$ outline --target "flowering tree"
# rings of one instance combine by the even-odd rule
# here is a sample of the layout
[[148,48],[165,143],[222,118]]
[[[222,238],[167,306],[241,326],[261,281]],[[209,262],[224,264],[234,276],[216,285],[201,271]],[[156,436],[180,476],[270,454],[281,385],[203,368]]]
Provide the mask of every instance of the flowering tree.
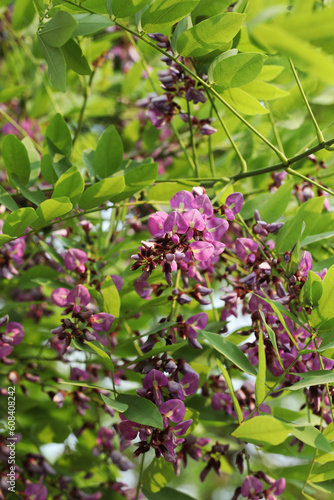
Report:
[[334,413],[334,300],[333,135],[332,109],[334,82],[333,39],[334,6],[331,1],[243,0],[52,0],[1,0],[0,4],[1,48],[0,103],[1,148],[0,323],[1,401],[4,407],[1,436],[0,499],[22,498],[27,500],[168,499],[323,499],[334,498]]

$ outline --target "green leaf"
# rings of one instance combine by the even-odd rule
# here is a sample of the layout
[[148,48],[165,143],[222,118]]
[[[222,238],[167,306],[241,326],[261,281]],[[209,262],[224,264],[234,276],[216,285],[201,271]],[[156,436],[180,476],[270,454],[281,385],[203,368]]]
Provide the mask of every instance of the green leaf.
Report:
[[307,279],[302,288],[300,295],[300,300],[303,305],[313,307],[317,305],[322,294],[322,282],[321,277],[316,274],[312,271],[308,271]]
[[291,432],[296,438],[308,445],[325,452],[331,453],[332,449],[330,444],[321,432],[317,428],[310,426],[298,427],[292,427]]
[[330,238],[332,238],[334,235],[334,231],[331,231],[327,232],[318,234],[314,234],[307,237],[301,241],[301,246],[304,247],[309,245],[310,244],[320,241]]
[[334,65],[332,56],[296,36],[293,31],[288,31],[282,27],[276,26],[272,23],[267,25],[263,24],[262,25],[256,24],[251,31],[251,36],[259,43],[261,47],[265,47],[272,53],[279,53],[288,57],[291,57],[295,65],[302,70],[314,75],[318,79],[327,84],[332,84],[334,77]]
[[203,331],[202,333],[204,337],[208,340],[212,347],[225,356],[243,371],[251,375],[257,375],[256,371],[247,358],[243,352],[235,345],[231,342],[225,338],[220,336],[219,334]]
[[243,417],[242,411],[238,400],[235,394],[232,382],[229,374],[227,370],[223,364],[219,359],[217,359],[217,363],[221,371],[226,383],[231,396],[235,411],[237,415],[239,425],[240,424],[242,423]]
[[21,195],[22,195],[28,200],[35,204],[37,206],[41,203],[46,199],[44,194],[38,187],[34,190],[32,191],[26,188],[20,181],[15,174],[12,174],[12,178],[15,185],[20,191]]
[[21,30],[25,28],[31,24],[36,14],[33,3],[29,0],[15,0],[14,5],[13,3],[14,9],[12,15],[11,22],[14,30]]
[[27,136],[21,141],[27,150],[31,170],[29,180],[27,187],[33,186],[36,182],[39,176],[40,172],[40,155],[36,149],[30,137]]
[[128,409],[128,405],[115,400],[102,394],[100,394],[101,397],[105,404],[110,407],[117,411],[122,413]]
[[259,331],[258,352],[258,372],[256,377],[255,386],[255,395],[256,405],[260,405],[265,398],[266,392],[265,382],[266,378],[266,359],[264,347],[263,337],[262,330]]
[[236,109],[242,113],[248,115],[267,114],[268,110],[256,99],[252,96],[243,90],[239,88],[231,88],[231,89],[221,92],[220,93],[223,98],[231,105]]
[[193,183],[189,184],[184,183],[170,182],[166,182],[154,185],[149,191],[149,200],[159,201],[168,205],[171,198],[173,196],[180,190],[192,191]]
[[70,162],[66,159],[71,155],[72,143],[72,139],[70,131],[63,117],[58,112],[51,120],[46,130],[42,153],[41,168],[42,174],[45,180],[50,184],[55,184],[60,176],[71,166]]
[[5,206],[8,210],[13,211],[17,210],[19,208],[16,202],[15,201],[7,191],[0,185],[0,203]]
[[84,189],[85,185],[84,180],[77,167],[73,166],[60,176],[60,177],[56,183],[54,190],[52,194],[52,198],[64,197],[68,197],[73,205],[76,205]]
[[152,492],[145,489],[145,482],[143,492],[145,496],[146,496],[148,500],[194,500],[194,497],[186,494],[180,491],[167,487],[165,487],[159,491],[155,493]]
[[202,21],[207,18],[211,18],[216,15],[224,12],[231,4],[230,0],[201,0],[192,12],[192,16],[194,23],[198,23]]
[[177,49],[178,53],[184,56],[198,57],[209,53],[216,49],[220,49],[222,45],[226,44],[234,38],[240,29],[246,16],[245,14],[231,13],[222,14],[218,15],[203,21],[195,26],[182,33],[178,39],[177,44]]
[[215,83],[222,90],[243,86],[256,78],[262,69],[264,58],[263,54],[257,53],[244,53],[240,54],[232,55],[229,57],[221,59],[219,55],[219,61],[214,60],[212,64],[212,72],[209,68],[209,75],[212,74],[212,83]]
[[143,190],[150,186],[156,180],[158,173],[158,165],[156,162],[152,162],[149,158],[140,163],[134,161],[122,162],[125,163],[124,169],[119,172],[124,174],[125,187],[120,196],[115,197],[115,201],[121,201],[130,197],[138,192],[138,191]]
[[72,39],[70,39],[60,49],[65,59],[67,66],[77,73],[81,75],[91,75],[91,70],[86,58],[83,54],[81,49],[79,45]]
[[125,185],[123,175],[118,177],[110,178],[103,179],[85,190],[81,197],[79,201],[79,206],[84,210],[91,209],[99,206],[103,204],[107,201],[113,201],[123,190]]
[[256,79],[256,80],[252,81],[241,88],[257,99],[270,101],[279,98],[286,97],[290,93],[274,85]]
[[148,7],[144,12],[141,19],[142,31],[150,33],[158,31],[171,26],[182,19],[192,11],[198,3],[199,0],[182,0],[182,3],[178,0],[155,0],[155,2]]
[[109,275],[102,284],[101,291],[103,299],[104,307],[104,312],[114,315],[116,319],[119,318],[120,310],[120,297],[117,289],[111,277]]
[[149,4],[153,0],[111,0],[111,7],[113,15],[117,18],[124,18],[134,14],[140,11],[144,6]]
[[35,221],[38,217],[34,209],[29,207],[24,207],[26,208],[21,208],[15,211],[8,215],[4,223],[3,228],[4,233],[14,237],[17,236],[21,236],[30,224]]
[[67,91],[66,90],[66,66],[65,59],[60,49],[51,46],[47,44],[39,37],[38,38],[39,44],[42,54],[46,61],[48,65],[48,76],[51,84],[57,89],[63,92]]
[[322,294],[319,300],[317,307],[312,310],[311,317],[311,322],[313,326],[318,326],[328,320],[332,319],[333,315],[334,286],[334,266],[331,266],[327,272],[322,282]]
[[89,346],[104,362],[104,363],[108,369],[112,372],[114,372],[115,367],[110,357],[102,348],[104,346],[98,347],[102,344],[97,345],[97,341],[89,342],[91,341],[85,341],[85,344]]
[[103,133],[98,142],[93,161],[93,167],[97,175],[102,178],[106,178],[117,172],[123,160],[123,146],[122,139],[113,125],[110,125]]
[[311,475],[309,479],[311,482],[315,483],[327,481],[334,479],[334,470],[333,463],[328,463],[323,465],[318,468],[316,473]]
[[15,183],[13,182],[12,175],[15,174],[20,181],[25,185],[28,183],[30,175],[30,164],[27,151],[25,147],[17,137],[11,134],[7,134],[4,139],[2,146],[2,154],[6,169],[8,180],[11,185],[15,186]]
[[92,384],[88,384],[85,382],[79,381],[81,382],[73,381],[65,381],[61,379],[58,382],[58,384],[61,384],[75,386],[84,387],[88,388],[101,390],[106,391],[111,391],[111,389],[107,389],[104,387],[97,386]]
[[269,65],[264,65],[259,75],[259,80],[264,81],[271,81],[275,79],[279,74],[281,74],[284,69],[284,66],[275,65],[271,65],[267,64]]
[[117,396],[117,401],[124,403],[128,405],[128,409],[123,414],[125,418],[129,420],[140,424],[154,427],[163,430],[163,423],[162,416],[159,410],[155,404],[149,400],[145,398],[133,395],[121,394]]
[[73,37],[81,36],[92,35],[96,33],[109,27],[114,25],[114,23],[104,16],[96,14],[83,13],[81,14],[77,14],[73,16],[77,23],[77,25],[73,33]]
[[73,206],[68,197],[57,197],[59,198],[54,198],[43,201],[36,210],[36,213],[39,217],[38,224],[51,221],[55,218],[66,214],[72,210]]
[[274,194],[272,194],[261,209],[260,212],[262,219],[267,222],[272,223],[278,219],[285,211],[287,207],[291,197],[291,191],[295,181],[287,181],[277,189]]
[[266,320],[262,310],[259,310],[261,317],[268,334],[270,340],[273,346],[276,355],[282,369],[284,372],[284,366],[279,353],[276,340],[276,334],[266,322]]
[[[174,478],[175,474],[174,469],[172,464],[157,458],[154,458],[150,465],[144,470],[142,478],[142,482],[146,491],[150,493],[155,493],[159,495],[159,500],[160,500],[160,491]],[[175,497],[171,496],[170,499],[172,499]]]
[[188,15],[178,23],[172,37],[171,43],[171,47],[174,53],[177,54],[178,52],[177,45],[180,35],[188,30],[193,26],[191,17],[192,16]]
[[232,433],[233,436],[246,442],[247,442],[259,445],[278,445],[285,441],[291,431],[291,426],[271,416],[257,416],[245,421]]
[[317,225],[318,217],[322,211],[324,199],[323,197],[317,197],[309,200],[301,205],[294,216],[287,221],[278,233],[276,240],[276,251],[281,252],[290,251],[297,240],[296,235],[299,236],[303,221],[305,223],[305,230],[303,234],[304,237],[311,233],[313,228]]
[[17,85],[15,86],[11,86],[0,91],[0,103],[4,103],[10,100],[15,97],[20,97],[24,91],[28,88],[28,85]]
[[288,387],[289,390],[296,391],[308,387],[317,385],[330,384],[334,384],[334,372],[330,370],[320,370],[316,371],[301,373],[298,375],[304,379]]
[[40,39],[42,39],[43,43],[56,48],[62,47],[71,37],[77,25],[77,21],[73,17],[72,15],[65,11],[58,11],[52,19],[43,26],[39,33]]

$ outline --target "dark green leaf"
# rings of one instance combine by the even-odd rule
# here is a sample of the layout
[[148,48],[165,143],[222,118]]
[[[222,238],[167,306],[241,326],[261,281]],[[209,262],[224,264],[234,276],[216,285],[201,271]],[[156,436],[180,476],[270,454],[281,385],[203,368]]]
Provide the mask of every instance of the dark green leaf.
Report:
[[203,330],[202,334],[216,350],[225,356],[243,371],[251,375],[257,375],[256,371],[249,361],[245,355],[238,347],[228,340],[218,334],[204,331]]
[[141,23],[143,31],[150,33],[158,31],[171,26],[182,19],[192,11],[198,3],[199,0],[182,0],[182,3],[178,0],[157,0],[147,8],[144,12],[141,19]]
[[112,12],[116,18],[124,18],[136,13],[140,11],[145,5],[149,4],[153,0],[111,0],[111,6]]
[[110,125],[104,132],[100,138],[93,159],[93,167],[97,175],[102,178],[106,178],[117,172],[123,160],[123,145],[122,140],[114,126]]
[[86,58],[83,54],[81,49],[79,45],[72,39],[71,39],[66,42],[66,44],[61,47],[61,51],[65,59],[67,66],[77,73],[81,75],[91,75],[91,70]]
[[60,49],[51,46],[47,44],[39,37],[38,38],[39,44],[42,54],[46,61],[48,65],[48,76],[51,84],[57,89],[63,92],[67,91],[66,90],[66,66],[65,59]]
[[2,146],[2,154],[5,165],[8,178],[9,182],[15,186],[12,177],[13,173],[25,186],[28,183],[30,175],[30,164],[27,151],[25,147],[17,137],[9,133],[4,139]]
[[149,400],[138,396],[125,394],[121,394],[117,396],[117,401],[128,405],[128,409],[123,413],[124,417],[129,420],[140,424],[154,427],[163,430],[163,425],[162,416],[157,407],[154,403]]
[[65,11],[58,11],[52,19],[43,26],[39,33],[40,39],[42,39],[43,43],[56,48],[62,47],[71,37],[77,25],[77,21],[73,17],[72,15]]
[[83,13],[81,14],[77,14],[73,16],[78,23],[73,33],[73,37],[81,36],[92,35],[96,33],[109,27],[114,25],[114,23],[104,16],[96,14]]
[[82,195],[79,201],[79,206],[85,210],[97,207],[103,204],[107,201],[114,201],[117,196],[123,191],[125,185],[123,175],[118,177],[110,178],[103,179],[87,189]]
[[145,483],[143,492],[145,496],[146,496],[148,500],[194,500],[194,497],[186,494],[180,491],[167,487],[165,487],[159,491],[155,493],[151,491],[145,489]]
[[110,407],[119,412],[123,412],[127,410],[128,409],[128,405],[115,400],[102,394],[100,394],[101,397],[106,405]]
[[5,206],[8,210],[13,211],[17,210],[19,208],[16,202],[15,201],[7,191],[1,186],[0,187],[0,203]]

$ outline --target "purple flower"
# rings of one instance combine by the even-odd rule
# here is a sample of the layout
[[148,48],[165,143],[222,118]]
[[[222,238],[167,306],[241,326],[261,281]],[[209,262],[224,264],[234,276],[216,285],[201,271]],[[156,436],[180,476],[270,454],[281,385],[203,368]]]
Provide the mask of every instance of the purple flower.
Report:
[[194,199],[193,195],[189,191],[183,190],[182,190],[178,192],[171,198],[170,203],[171,208],[181,211],[187,210],[192,208],[192,203]]
[[121,276],[117,275],[110,275],[111,278],[118,292],[120,292],[123,286],[124,282],[123,278]]
[[159,410],[163,417],[164,428],[166,429],[169,424],[169,420],[175,423],[178,423],[182,421],[185,415],[186,410],[183,402],[177,399],[171,399],[160,406]]
[[195,229],[199,231],[203,231],[205,227],[205,223],[200,213],[197,209],[192,209],[183,214],[183,216],[186,221],[191,229]]
[[310,252],[306,251],[304,251],[302,255],[302,257],[299,263],[298,274],[302,277],[307,278],[308,273],[312,268],[312,256]]
[[157,405],[160,405],[162,400],[161,397],[161,387],[168,385],[168,377],[161,372],[157,370],[153,369],[146,376],[143,381],[143,385],[144,389],[152,389],[153,397],[154,400]]
[[200,381],[199,377],[197,373],[188,373],[182,378],[181,383],[183,387],[183,390],[186,396],[190,396],[196,393],[197,390],[199,386]]
[[217,129],[216,129],[209,124],[207,123],[206,123],[202,125],[200,130],[202,135],[211,135],[216,132],[217,132]]
[[183,215],[176,211],[172,211],[168,216],[165,221],[164,224],[164,232],[172,232],[173,234],[177,233],[182,234],[186,233],[187,230],[189,226]]
[[207,217],[211,217],[213,214],[213,209],[210,201],[207,195],[206,194],[202,194],[194,199],[192,203],[192,207],[197,209],[202,215],[206,215]]
[[244,480],[241,487],[241,495],[246,498],[252,500],[256,500],[260,497],[257,496],[258,493],[262,493],[263,489],[263,485],[261,481],[253,476],[247,476]]
[[286,481],[285,478],[281,478],[277,480],[276,480],[273,484],[269,489],[269,491],[271,491],[276,495],[281,495],[285,489],[286,485]]
[[190,317],[186,322],[188,326],[188,332],[189,336],[194,336],[192,337],[196,338],[196,331],[194,330],[202,330],[207,326],[208,320],[208,316],[206,313],[202,312],[197,314]]
[[149,216],[148,223],[147,222],[148,229],[151,235],[158,238],[163,237],[166,231],[164,229],[164,223],[167,218],[167,213],[159,211],[156,212],[156,213]]
[[112,443],[114,435],[115,434],[113,430],[109,428],[105,427],[101,427],[98,432],[97,437],[97,445],[105,450],[110,452],[113,448],[113,443]]
[[237,256],[241,259],[245,259],[247,256],[249,261],[254,262],[255,258],[254,252],[258,251],[258,247],[257,243],[252,240],[248,238],[237,238],[235,244]]
[[3,342],[0,339],[0,359],[5,357],[9,355],[13,351],[13,347],[12,346],[8,344]]
[[229,227],[229,225],[227,221],[223,219],[219,218],[213,218],[206,222],[206,230],[204,234],[205,239],[208,241],[220,241],[224,234],[225,234]]
[[76,313],[80,312],[82,307],[86,306],[90,301],[91,299],[90,295],[87,289],[82,285],[77,285],[72,291],[68,293],[67,300],[67,304],[72,305],[73,305],[73,311]]
[[150,285],[147,281],[141,281],[137,279],[137,280],[134,281],[134,286],[135,290],[140,297],[146,300],[150,299],[152,295],[152,289]]
[[204,93],[201,91],[192,87],[188,89],[185,94],[185,99],[188,101],[193,101],[195,105],[196,104],[199,102],[204,103],[206,102],[206,98]]
[[17,345],[23,340],[24,336],[24,330],[22,325],[18,323],[14,322],[10,322],[6,327],[5,334],[2,339],[7,343],[11,345]]
[[210,243],[205,241],[194,241],[196,242],[192,242],[189,246],[193,252],[195,259],[201,261],[207,261],[213,254],[215,250],[214,246]]
[[113,315],[106,313],[97,313],[99,314],[94,314],[90,319],[91,324],[92,322],[92,327],[94,331],[102,331],[107,332],[110,328],[115,318]]
[[64,258],[64,264],[67,269],[71,271],[77,270],[76,271],[80,273],[86,272],[85,271],[85,264],[88,260],[88,256],[87,255],[83,250],[77,249],[70,249],[65,253]]
[[46,500],[47,498],[48,493],[47,489],[43,484],[43,477],[41,477],[40,481],[36,484],[29,484],[25,489],[24,493],[29,500]]
[[63,307],[67,305],[67,299],[69,292],[69,290],[65,288],[58,288],[54,290],[53,290],[51,294],[51,298],[54,304],[58,306]]
[[237,192],[238,193],[233,193],[226,198],[225,205],[225,215],[228,221],[233,221],[235,217],[234,216],[241,211],[244,199],[242,194]]

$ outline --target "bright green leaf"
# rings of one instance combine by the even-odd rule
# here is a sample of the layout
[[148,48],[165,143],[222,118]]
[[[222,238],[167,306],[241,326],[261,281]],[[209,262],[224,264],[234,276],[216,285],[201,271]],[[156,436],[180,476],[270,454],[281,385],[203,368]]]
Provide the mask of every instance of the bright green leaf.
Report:
[[259,445],[278,445],[285,441],[291,431],[291,426],[271,416],[256,416],[244,422],[231,434],[237,438],[247,442]]
[[69,198],[73,205],[76,205],[84,189],[85,185],[83,177],[75,166],[71,166],[64,174],[62,174],[56,183],[52,196],[52,198],[64,197],[65,196]]
[[30,175],[30,164],[27,151],[25,147],[15,135],[9,134],[4,137],[2,148],[2,156],[4,161],[9,182],[15,186],[12,177],[13,173],[25,186],[28,183]]
[[212,64],[213,68],[212,73],[212,80],[220,89],[224,90],[243,86],[255,79],[261,71],[263,65],[264,57],[261,53],[244,53],[240,54],[232,55],[229,57],[221,59],[216,63],[216,59]]
[[[142,478],[143,484],[145,489],[149,492],[158,494],[160,499],[160,491],[174,478],[175,474],[174,469],[172,464],[157,458],[154,458],[150,465],[144,470]],[[174,498],[173,496],[168,498]]]
[[104,312],[114,315],[116,319],[119,318],[120,308],[120,297],[117,289],[111,277],[109,275],[104,281],[102,285],[101,290],[104,306]]
[[48,65],[48,76],[51,84],[57,89],[63,92],[67,91],[66,90],[66,65],[64,56],[59,48],[53,47],[47,44],[43,41],[41,37],[37,37],[42,54],[46,61]]
[[221,371],[226,383],[232,399],[235,411],[237,415],[239,425],[240,424],[242,423],[243,417],[242,411],[238,400],[235,394],[231,379],[229,374],[227,370],[223,364],[219,359],[217,359],[217,363]]
[[77,14],[73,16],[77,23],[78,23],[73,33],[73,37],[81,36],[92,35],[96,33],[109,27],[114,25],[114,23],[104,16],[96,14],[83,13],[81,14]]
[[243,371],[249,374],[256,376],[256,371],[247,358],[243,352],[238,347],[228,340],[218,334],[204,331],[202,333],[204,337],[208,340],[212,347],[225,356]]
[[259,331],[258,352],[258,371],[255,383],[255,398],[257,405],[260,405],[265,398],[266,392],[265,382],[266,378],[266,358],[263,339],[263,335],[262,330]]
[[73,207],[68,197],[57,197],[59,198],[54,198],[43,201],[36,210],[36,213],[39,217],[42,222],[48,222],[52,220],[57,217],[64,215],[71,211]]
[[122,413],[128,409],[128,405],[115,400],[102,394],[100,394],[101,398],[102,398],[106,405],[112,408],[117,411]]
[[100,138],[93,159],[93,166],[96,173],[99,177],[104,178],[109,177],[118,171],[123,159],[123,145],[122,140],[114,126],[110,125],[104,132]]
[[314,427],[310,426],[303,427],[292,427],[291,432],[296,438],[308,445],[325,452],[331,453],[332,449],[329,442],[319,430]]
[[86,189],[82,195],[79,201],[79,206],[85,210],[94,208],[99,206],[103,204],[107,201],[113,201],[123,190],[125,185],[123,175],[118,177],[110,178],[103,179],[95,184]]
[[149,4],[153,0],[111,0],[111,8],[113,15],[117,18],[124,18],[134,14],[140,11],[144,6]]
[[148,7],[144,12],[141,19],[141,24],[143,31],[150,33],[158,31],[171,26],[182,19],[192,11],[198,3],[199,0],[182,0],[182,3],[178,0],[155,0],[155,2]]
[[4,233],[14,237],[17,236],[21,236],[30,224],[34,222],[38,217],[34,209],[29,207],[24,207],[26,208],[21,208],[15,211],[8,215],[4,223],[3,228]]

